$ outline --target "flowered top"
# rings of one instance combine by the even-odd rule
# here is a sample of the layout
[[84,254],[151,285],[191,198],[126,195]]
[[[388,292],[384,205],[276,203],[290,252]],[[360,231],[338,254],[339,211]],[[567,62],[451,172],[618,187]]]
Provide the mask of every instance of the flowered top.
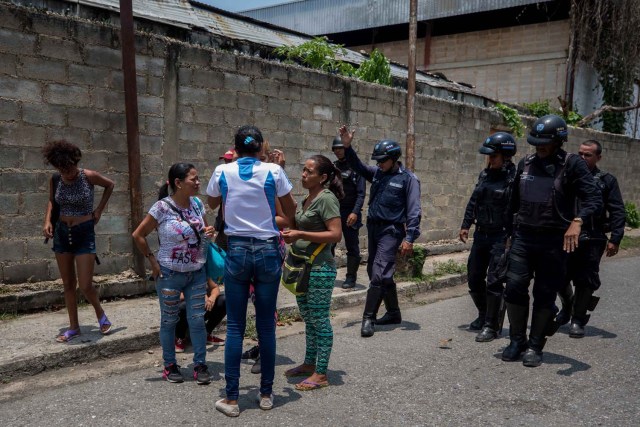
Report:
[[[158,223],[158,232],[160,247],[157,256],[157,260],[160,265],[175,271],[184,272],[197,271],[205,265],[206,261],[204,229],[205,225],[204,220],[205,209],[201,201],[195,197],[190,198],[190,209],[182,209],[170,196],[156,202],[148,212]],[[202,244],[198,245],[198,239],[189,223],[191,223],[200,234]],[[181,219],[179,214],[166,203],[170,203],[181,211],[185,221]]]

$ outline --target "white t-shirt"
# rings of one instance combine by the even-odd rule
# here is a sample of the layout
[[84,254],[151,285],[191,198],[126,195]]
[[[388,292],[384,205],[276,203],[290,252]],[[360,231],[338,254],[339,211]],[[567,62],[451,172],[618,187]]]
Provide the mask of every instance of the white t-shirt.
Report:
[[[157,229],[160,245],[157,257],[159,264],[174,271],[183,272],[197,271],[205,265],[206,261],[205,246],[204,242],[205,238],[201,232],[201,243],[198,247],[198,239],[189,223],[193,224],[196,230],[202,232],[205,226],[204,221],[204,206],[198,198],[190,197],[190,209],[183,209],[174,202],[170,196],[156,202],[148,212],[158,223]],[[179,214],[168,205],[166,200],[181,211],[186,221],[182,221]]]
[[229,236],[252,237],[265,240],[280,235],[275,220],[276,210],[275,205],[277,197],[282,197],[290,193],[293,187],[282,168],[278,164],[260,162],[257,158],[243,157],[234,162],[217,166],[213,173],[207,188],[207,195],[214,197],[222,196],[222,202],[224,207],[225,233]]

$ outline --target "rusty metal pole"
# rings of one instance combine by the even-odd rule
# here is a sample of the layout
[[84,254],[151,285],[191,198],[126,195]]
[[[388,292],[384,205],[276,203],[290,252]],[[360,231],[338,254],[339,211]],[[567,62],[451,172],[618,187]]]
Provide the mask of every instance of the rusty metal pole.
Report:
[[[142,206],[141,172],[138,114],[135,54],[135,46],[133,22],[132,0],[120,0],[121,41],[122,51],[122,63],[125,99],[126,126],[127,132],[128,162],[131,220],[131,231],[135,229],[142,220],[143,213]],[[144,255],[139,251],[133,250],[134,271],[141,277],[145,277]]]
[[417,28],[417,0],[410,0],[409,42],[408,73],[407,100],[407,104],[406,108],[407,112],[406,165],[409,170],[414,171],[415,167],[415,102],[416,80],[416,50]]

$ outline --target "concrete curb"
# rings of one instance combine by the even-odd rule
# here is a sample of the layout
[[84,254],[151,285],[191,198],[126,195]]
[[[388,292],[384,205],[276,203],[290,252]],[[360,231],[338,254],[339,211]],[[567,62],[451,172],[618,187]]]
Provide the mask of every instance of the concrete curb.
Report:
[[[0,363],[0,382],[6,382],[23,377],[37,374],[46,370],[70,366],[93,360],[147,349],[153,346],[159,345],[158,327],[151,327],[147,325],[143,330],[121,337],[117,334],[112,335],[109,340],[101,339],[94,341],[76,343],[75,341],[68,345],[61,344],[52,351],[33,349],[28,356]],[[418,283],[410,282],[398,283],[398,292],[403,295],[423,293],[436,289],[455,286],[465,282],[467,277],[466,273],[464,274],[446,276],[429,283],[423,282]],[[334,295],[332,303],[332,310],[364,304],[367,290],[362,289]],[[287,304],[277,309],[283,315],[298,315],[298,307],[294,304]]]

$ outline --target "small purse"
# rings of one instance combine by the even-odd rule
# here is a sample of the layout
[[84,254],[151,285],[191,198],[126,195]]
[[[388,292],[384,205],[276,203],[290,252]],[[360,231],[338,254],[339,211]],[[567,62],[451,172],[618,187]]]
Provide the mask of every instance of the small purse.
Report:
[[297,296],[305,294],[308,290],[310,274],[313,262],[317,256],[324,248],[326,244],[322,242],[310,257],[294,253],[293,248],[290,248],[285,258],[282,269],[281,284],[292,293]]

